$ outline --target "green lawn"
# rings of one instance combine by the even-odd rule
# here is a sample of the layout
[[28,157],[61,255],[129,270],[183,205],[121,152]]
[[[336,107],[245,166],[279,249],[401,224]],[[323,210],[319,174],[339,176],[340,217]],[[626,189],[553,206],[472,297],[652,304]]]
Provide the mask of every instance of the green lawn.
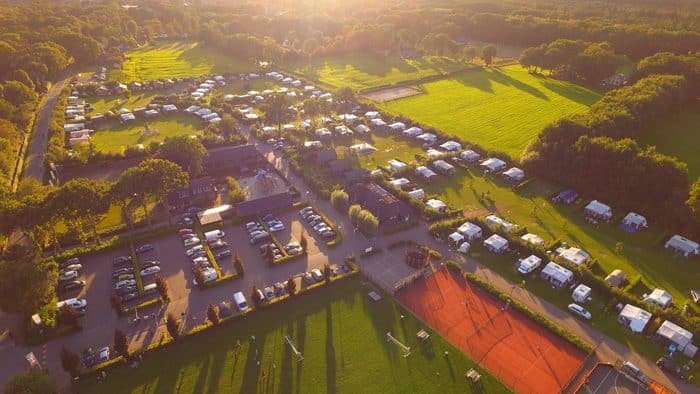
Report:
[[658,120],[637,138],[641,145],[655,145],[660,153],[677,157],[688,165],[689,178],[693,181],[700,175],[700,154],[698,154],[700,147],[700,106],[697,105]]
[[[375,147],[377,151],[368,155],[359,156],[359,165],[370,170],[374,170],[378,167],[388,167],[387,161],[391,159],[397,159],[407,163],[414,160],[416,154],[424,154],[424,151],[418,145],[412,144],[406,144],[405,141],[391,135],[379,135],[371,134],[366,137],[360,138],[354,138],[352,144],[368,143]],[[348,148],[344,145],[337,145],[336,151],[340,157]]]
[[[105,384],[87,381],[80,384],[78,392],[125,393],[204,393],[208,392],[247,393],[267,392],[302,393],[462,393],[471,391],[463,375],[475,364],[431,330],[431,339],[421,346],[415,337],[416,331],[427,328],[386,296],[377,303],[370,301],[366,294],[369,288],[364,287],[359,278],[342,281],[304,297],[248,317],[219,329],[213,329],[162,351],[148,354],[138,369],[122,367],[110,371]],[[508,392],[505,387],[480,369],[484,393]],[[408,358],[403,358],[397,346],[386,341],[387,330],[414,350]],[[284,341],[286,335],[290,335],[305,359],[299,364]],[[449,351],[449,359],[442,356],[445,350]],[[242,346],[236,349],[237,340]],[[255,365],[258,358],[261,366]]]
[[292,69],[310,79],[335,87],[342,87],[347,86],[355,90],[359,90],[437,75],[452,72],[469,67],[464,63],[450,58],[431,56],[415,59],[402,59],[394,55],[390,56],[385,56],[369,53],[351,53],[342,55],[321,58],[300,64],[289,65]]
[[251,63],[223,54],[220,50],[206,47],[196,42],[183,42],[177,41],[151,46],[145,46],[125,54],[126,59],[121,70],[112,70],[109,75],[110,79],[117,80],[122,82],[141,81],[179,77],[199,76],[212,74],[244,72],[254,70],[255,66]]
[[190,135],[200,135],[204,127],[199,119],[193,116],[185,114],[170,114],[148,121],[150,130],[158,130],[160,134],[156,135],[143,136],[141,132],[144,128],[145,122],[140,119],[132,123],[125,125],[115,122],[101,126],[91,137],[91,141],[94,143],[96,150],[107,152],[121,152],[128,146],[133,146],[139,144],[146,145],[154,141],[163,141],[167,136]]
[[132,110],[135,108],[148,105],[151,101],[159,93],[148,92],[150,93],[135,94],[128,98],[115,96],[105,96],[101,97],[97,96],[91,96],[86,99],[86,102],[90,104],[94,107],[93,113],[104,113],[111,110],[115,112],[122,108],[126,108]]
[[548,124],[565,115],[584,111],[600,97],[599,93],[571,83],[529,74],[525,69],[518,65],[465,72],[454,77],[421,85],[426,93],[379,104],[381,108],[393,113],[402,114],[414,120],[437,128],[479,145],[486,149],[503,152],[518,160],[527,144]]

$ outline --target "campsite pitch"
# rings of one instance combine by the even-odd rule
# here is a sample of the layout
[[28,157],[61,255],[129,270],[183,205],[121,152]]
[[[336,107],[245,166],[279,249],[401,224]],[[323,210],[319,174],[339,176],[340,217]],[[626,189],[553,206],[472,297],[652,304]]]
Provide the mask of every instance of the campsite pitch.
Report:
[[[93,379],[81,382],[77,391],[83,393],[313,393],[464,393],[473,391],[464,376],[472,367],[482,374],[480,392],[493,393],[507,393],[508,389],[386,295],[379,301],[371,301],[367,292],[375,289],[356,277],[344,280],[239,319],[182,340],[164,349],[147,353],[138,369],[122,366],[109,370],[105,383],[100,383]],[[399,346],[386,340],[388,331],[401,342],[413,350],[405,359]],[[415,334],[423,328],[432,336],[421,345]],[[304,359],[299,362],[285,339],[288,335]],[[450,353],[448,358],[442,357],[446,350]]]
[[397,297],[403,304],[515,391],[525,393],[550,393],[559,392],[577,372],[583,363],[586,354],[517,311],[507,307],[503,302],[447,270],[443,270],[398,292]]

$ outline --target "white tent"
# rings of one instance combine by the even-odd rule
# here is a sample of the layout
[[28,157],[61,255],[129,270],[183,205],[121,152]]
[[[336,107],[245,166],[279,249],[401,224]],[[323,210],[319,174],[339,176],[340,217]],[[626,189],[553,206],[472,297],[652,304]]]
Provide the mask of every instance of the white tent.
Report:
[[467,242],[462,242],[462,243],[457,250],[459,252],[463,254],[467,254],[469,252],[470,248],[470,244]]
[[406,128],[406,125],[404,123],[400,122],[397,122],[390,124],[389,127],[390,130],[395,132],[402,131]]
[[665,247],[666,249],[670,249],[682,255],[687,258],[696,255],[700,255],[700,246],[698,243],[688,239],[680,235],[674,235],[666,242]]
[[509,169],[502,173],[503,177],[504,177],[511,181],[517,182],[521,181],[525,178],[525,174],[523,170],[519,168],[515,167],[513,167]]
[[485,218],[485,223],[490,226],[494,227],[499,228],[506,232],[510,232],[515,229],[515,225],[511,223],[506,221],[495,215],[490,215]]
[[382,128],[386,126],[388,124],[380,118],[372,118],[370,121],[371,125],[374,127]]
[[432,148],[428,148],[426,151],[426,155],[427,155],[429,159],[435,159],[443,156],[444,154],[444,152],[436,150],[437,149]]
[[407,164],[398,160],[393,159],[389,159],[391,160],[388,160],[388,163],[391,171],[396,171],[402,168],[406,167]]
[[542,262],[542,259],[534,255],[529,256],[519,260],[518,272],[522,274],[528,274],[532,272],[540,266]]
[[461,144],[455,141],[451,140],[450,140],[440,145],[440,148],[450,152],[455,152],[461,150],[462,148]]
[[365,113],[365,118],[370,119],[374,119],[379,117],[379,112],[377,111],[369,111]]
[[439,212],[443,212],[447,207],[447,205],[443,202],[439,200],[435,199],[431,199],[426,202],[426,206]]
[[521,239],[531,244],[538,246],[544,246],[544,240],[540,237],[536,235],[531,233],[524,234],[526,235],[521,236]]
[[580,265],[586,262],[590,257],[588,253],[578,248],[572,247],[561,247],[556,249],[557,254],[563,259],[576,265]]
[[612,219],[613,215],[612,210],[609,206],[600,202],[596,200],[592,200],[584,209],[584,213],[595,218],[599,219],[608,220]]
[[658,306],[664,309],[671,305],[672,301],[672,295],[668,292],[662,289],[656,288],[648,295],[644,299],[644,301]]
[[465,237],[461,234],[458,232],[452,232],[448,237],[451,242],[456,245],[459,244],[465,240]]
[[668,320],[665,320],[660,327],[656,330],[656,335],[669,341],[673,343],[677,346],[679,350],[683,351],[689,344],[692,344],[693,334],[689,331],[683,328]]
[[435,172],[428,168],[424,166],[420,166],[416,168],[416,173],[422,177],[427,180],[430,180],[438,175]]
[[630,212],[623,218],[622,223],[623,225],[629,228],[635,229],[639,229],[646,228],[648,225],[646,218],[643,216],[634,212]]
[[345,122],[352,123],[356,122],[359,118],[355,115],[353,114],[341,114],[339,117],[341,121]]
[[433,167],[437,170],[445,174],[453,174],[455,171],[455,167],[452,165],[443,160],[435,160],[432,164]]
[[322,147],[322,143],[320,141],[314,140],[312,141],[305,141],[304,143],[304,147],[307,148],[318,148]]
[[472,150],[466,150],[462,152],[461,152],[459,156],[461,159],[467,162],[472,163],[476,162],[480,159],[481,155]]
[[627,303],[619,314],[617,319],[619,323],[627,327],[633,332],[638,333],[642,332],[652,317],[651,313],[633,305]]
[[356,153],[360,155],[365,155],[370,154],[377,151],[377,149],[371,145],[367,143],[362,143],[354,145],[353,145],[348,148],[351,151]]
[[465,236],[467,240],[471,241],[482,237],[482,229],[477,225],[470,222],[465,222],[457,228],[457,232],[458,232]]
[[399,178],[397,179],[392,179],[388,182],[391,184],[395,187],[402,188],[400,187],[406,186],[410,184],[410,181],[406,178]]
[[575,302],[580,303],[584,303],[588,301],[593,290],[588,286],[584,284],[579,284],[572,293],[572,298]]
[[573,281],[574,277],[573,272],[565,268],[560,265],[553,262],[549,262],[540,273],[540,277],[553,285],[557,287],[563,287],[567,285]]
[[427,144],[431,144],[437,141],[437,137],[435,134],[431,133],[424,133],[416,137],[416,139]]
[[483,242],[484,247],[488,250],[494,253],[502,253],[508,249],[508,241],[504,238],[497,234],[493,234]]
[[423,189],[416,189],[409,192],[408,191],[408,195],[412,198],[421,200],[425,198],[425,193]]
[[496,172],[505,169],[506,165],[507,165],[504,161],[497,158],[489,158],[481,163],[480,166],[481,166],[488,172]]
[[403,131],[402,134],[407,137],[412,137],[410,138],[416,137],[422,134],[423,134],[423,130],[421,128],[413,126]]
[[355,126],[355,131],[356,131],[361,134],[365,134],[370,132],[370,128],[367,126],[363,124],[362,124]]

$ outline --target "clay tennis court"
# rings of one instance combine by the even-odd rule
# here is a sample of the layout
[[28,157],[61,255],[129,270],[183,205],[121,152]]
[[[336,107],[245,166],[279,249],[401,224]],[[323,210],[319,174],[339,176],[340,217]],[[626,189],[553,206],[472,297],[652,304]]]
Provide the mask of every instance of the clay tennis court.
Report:
[[587,355],[580,350],[536,323],[523,314],[511,308],[505,308],[503,302],[449,271],[443,269],[426,279],[422,279],[396,293],[397,299],[450,341],[469,355],[515,391],[521,393],[557,393],[577,373]]

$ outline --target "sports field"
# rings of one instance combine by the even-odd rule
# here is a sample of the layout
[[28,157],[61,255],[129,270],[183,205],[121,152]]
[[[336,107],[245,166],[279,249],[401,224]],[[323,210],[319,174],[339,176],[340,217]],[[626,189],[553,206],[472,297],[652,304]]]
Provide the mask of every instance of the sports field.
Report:
[[91,136],[91,140],[98,151],[109,152],[122,152],[126,147],[141,144],[145,146],[154,141],[161,141],[170,136],[189,135],[199,135],[205,127],[199,119],[193,116],[184,114],[174,114],[172,115],[165,115],[148,121],[149,129],[158,131],[158,133],[153,135],[146,135],[142,132],[146,123],[140,119],[126,125],[115,122],[103,125]]
[[497,68],[468,71],[453,77],[421,85],[426,93],[384,103],[379,106],[390,112],[404,115],[416,121],[429,125],[477,144],[489,150],[503,152],[518,160],[527,144],[548,124],[565,115],[584,111],[601,96],[597,93],[584,87],[567,82],[531,75],[520,65]]
[[515,391],[525,393],[558,393],[581,367],[586,354],[517,311],[506,308],[502,301],[490,295],[447,269],[443,269],[426,279],[422,279],[397,293],[397,298],[411,310],[486,368]]
[[[352,278],[219,328],[215,328],[158,352],[147,354],[139,368],[120,367],[110,371],[105,383],[82,382],[77,391],[84,393],[278,393],[457,393],[472,392],[463,374],[476,365],[463,354],[417,320],[386,296],[380,302],[372,302],[367,295],[368,290],[358,278]],[[508,392],[507,388],[477,367],[482,376],[482,392],[493,393]],[[388,331],[413,349],[410,356],[406,358],[396,345],[385,340]],[[288,334],[304,357],[299,363],[283,340]],[[424,328],[433,335],[421,346],[414,334]],[[449,358],[442,357],[445,351],[449,352]]]
[[307,78],[335,87],[349,87],[355,90],[359,90],[442,74],[448,73],[471,67],[463,62],[444,57],[431,56],[414,59],[402,59],[394,55],[390,56],[384,56],[368,53],[352,53],[330,57],[324,57],[300,64],[289,66]]
[[655,145],[660,153],[676,157],[688,165],[688,172],[691,182],[695,180],[700,174],[700,103],[682,111],[663,118],[655,122],[649,129],[642,133],[638,138],[639,143],[643,145]]
[[124,62],[121,70],[111,70],[109,75],[110,79],[126,82],[135,81],[144,81],[177,77],[193,77],[212,74],[244,72],[255,69],[254,65],[240,59],[223,54],[219,50],[205,47],[201,44],[194,42],[185,42],[177,41],[142,47],[126,53]]

